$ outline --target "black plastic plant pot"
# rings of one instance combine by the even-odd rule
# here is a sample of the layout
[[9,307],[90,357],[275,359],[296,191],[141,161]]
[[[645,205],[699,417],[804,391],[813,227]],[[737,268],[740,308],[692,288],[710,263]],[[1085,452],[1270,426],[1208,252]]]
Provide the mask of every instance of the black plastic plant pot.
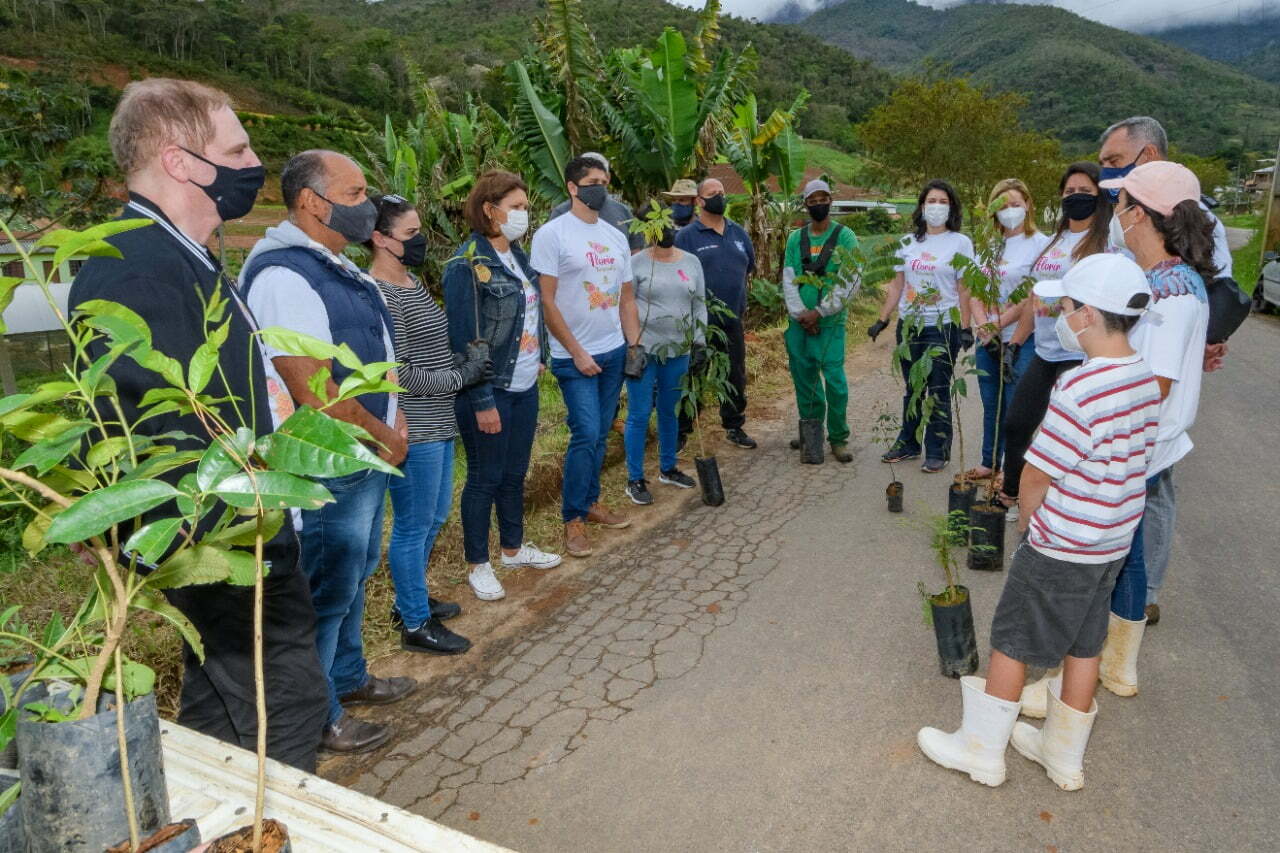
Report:
[[[192,818],[168,824],[149,837],[141,840],[138,849],[138,853],[187,853],[200,845],[201,837],[198,825]],[[130,842],[126,840],[109,849],[105,853],[131,853]]]
[[[129,836],[117,735],[117,720],[113,701],[109,709],[88,718],[49,723],[24,713],[19,716],[17,734],[22,790],[20,799],[28,853],[67,853],[71,851],[98,853]],[[130,702],[125,709],[125,733],[135,809],[140,832],[147,837],[169,823],[169,805],[163,769],[158,719],[154,695],[149,693]]]
[[929,598],[941,672],[944,676],[956,678],[976,672],[979,664],[969,593],[965,586],[957,586],[959,601],[948,603],[946,591]]
[[799,431],[801,447],[801,461],[805,464],[823,464],[825,453],[823,444],[824,440],[823,422],[819,419],[800,419],[799,424]]
[[962,512],[966,518],[976,496],[977,486],[971,483],[962,484],[958,482],[953,482],[948,491],[948,515],[957,511]]
[[887,506],[890,513],[899,513],[903,512],[904,483],[895,480],[887,486],[886,491]]
[[1006,509],[997,504],[975,504],[969,510],[970,542],[968,565],[971,570],[994,571],[1002,571],[1004,563],[1004,554]]
[[718,467],[717,459],[713,456],[708,458],[695,458],[695,465],[702,493],[702,498],[705,505],[716,507],[722,505],[726,499]]
[[[7,809],[0,814],[0,853],[25,853],[26,847],[19,796],[19,800],[10,805]],[[0,769],[0,791],[6,790],[15,783],[19,782],[17,769]]]
[[[253,826],[249,825],[222,836],[210,843],[206,853],[248,853],[252,852]],[[293,853],[286,825],[274,819],[265,819],[263,823],[262,853]]]

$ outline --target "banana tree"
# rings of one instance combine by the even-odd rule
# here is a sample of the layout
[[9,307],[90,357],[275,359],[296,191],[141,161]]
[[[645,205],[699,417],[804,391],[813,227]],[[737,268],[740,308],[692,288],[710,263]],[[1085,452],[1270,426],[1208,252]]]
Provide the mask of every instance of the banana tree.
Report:
[[750,194],[749,211],[746,226],[760,262],[760,274],[769,280],[775,277],[781,254],[779,250],[785,237],[785,222],[770,222],[768,207],[771,194],[767,183],[770,178],[776,178],[781,196],[790,197],[796,193],[804,172],[805,158],[799,135],[794,129],[795,120],[808,98],[807,91],[802,91],[788,109],[777,109],[763,122],[759,121],[757,101],[752,93],[734,108],[734,117],[725,139],[723,153],[742,179]]

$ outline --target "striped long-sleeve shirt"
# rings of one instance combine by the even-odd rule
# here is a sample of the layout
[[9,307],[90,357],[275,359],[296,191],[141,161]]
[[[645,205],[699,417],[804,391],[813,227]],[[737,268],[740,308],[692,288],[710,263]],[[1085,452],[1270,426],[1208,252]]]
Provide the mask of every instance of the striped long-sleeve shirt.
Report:
[[1043,503],[1031,516],[1028,544],[1050,557],[1076,563],[1104,563],[1123,557],[1130,548],[1133,534],[1145,508],[1146,480],[1159,426],[1160,392],[1154,376],[1140,355],[1116,359],[1094,358],[1064,373],[1054,386],[1045,417],[1027,453],[1026,461],[1053,478]]
[[398,396],[407,421],[410,442],[450,440],[457,434],[454,399],[462,381],[449,346],[446,314],[422,285],[414,278],[414,287],[408,288],[378,280],[378,285],[385,297],[394,322],[394,348],[398,360],[397,381],[406,391]]

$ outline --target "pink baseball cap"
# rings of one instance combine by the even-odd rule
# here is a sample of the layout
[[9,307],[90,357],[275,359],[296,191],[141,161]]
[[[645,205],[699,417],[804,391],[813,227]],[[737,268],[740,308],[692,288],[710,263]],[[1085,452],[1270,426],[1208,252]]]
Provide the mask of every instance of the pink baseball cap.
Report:
[[1099,186],[1105,189],[1125,189],[1131,198],[1167,217],[1178,204],[1187,200],[1199,201],[1201,194],[1199,180],[1188,168],[1172,161],[1152,161],[1136,167],[1124,177],[1100,181]]

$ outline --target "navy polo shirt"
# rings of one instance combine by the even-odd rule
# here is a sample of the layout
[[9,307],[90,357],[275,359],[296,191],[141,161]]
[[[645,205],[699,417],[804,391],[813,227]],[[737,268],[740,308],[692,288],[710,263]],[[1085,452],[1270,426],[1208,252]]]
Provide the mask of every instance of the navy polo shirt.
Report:
[[677,233],[675,246],[695,255],[701,263],[707,290],[723,302],[740,319],[745,312],[747,303],[747,276],[755,270],[755,255],[753,246],[745,230],[736,223],[726,218],[723,235],[718,233],[696,218]]

